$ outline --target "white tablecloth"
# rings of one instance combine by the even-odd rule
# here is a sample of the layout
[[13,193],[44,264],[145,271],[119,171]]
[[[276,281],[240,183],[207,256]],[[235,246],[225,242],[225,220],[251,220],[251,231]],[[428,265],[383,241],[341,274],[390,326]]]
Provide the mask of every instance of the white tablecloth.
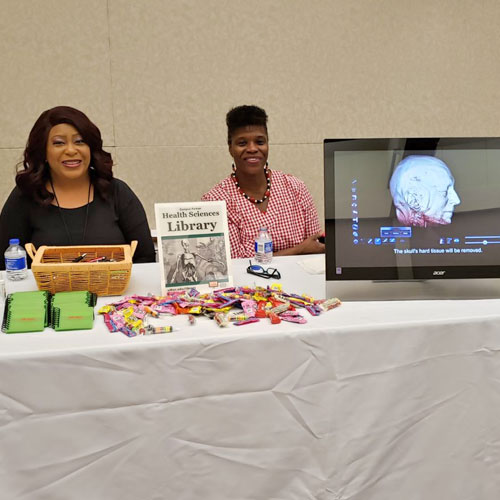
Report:
[[[222,329],[204,317],[191,327],[184,316],[173,318],[173,334],[134,338],[107,332],[99,316],[92,331],[0,335],[0,500],[69,500],[73,499],[108,500],[294,500],[498,500],[500,489],[500,300],[465,301],[353,302],[315,318],[308,316],[308,325],[260,323]],[[306,274],[296,261],[304,258],[290,257],[273,261],[283,274],[284,289],[321,297],[324,292],[324,276]],[[160,292],[157,264],[134,265],[129,293]],[[235,261],[235,274],[238,284],[268,283],[243,273],[248,261]],[[31,285],[29,281],[20,285],[8,283],[10,291]],[[100,305],[114,299],[100,298]]]

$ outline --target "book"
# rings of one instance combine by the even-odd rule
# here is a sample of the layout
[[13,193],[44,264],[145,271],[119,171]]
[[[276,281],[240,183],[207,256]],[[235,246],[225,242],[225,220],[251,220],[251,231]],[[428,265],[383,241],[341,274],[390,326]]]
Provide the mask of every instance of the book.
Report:
[[50,293],[47,291],[21,291],[17,292],[14,292],[8,295],[8,301],[16,301],[30,302],[30,303],[34,301],[47,303],[50,298]]
[[72,330],[89,329],[93,328],[94,308],[96,300],[96,294],[87,291],[59,292],[51,297],[50,293],[37,291],[38,292],[15,292],[7,296],[2,325],[2,330],[6,333],[17,333],[43,331],[45,327],[50,325],[56,330]]
[[66,330],[74,330],[89,329],[93,328],[94,312],[93,308],[96,302],[96,294],[86,291],[68,291],[64,292],[59,292],[53,295],[51,305],[51,322],[53,329],[57,331]]
[[220,201],[168,203],[155,203],[155,210],[158,251],[161,273],[162,294],[170,290],[195,288],[201,292],[232,285],[233,279],[231,264],[228,226],[225,202]]
[[96,303],[97,298],[97,294],[87,291],[68,291],[64,292],[58,292],[52,296],[52,306],[56,306],[60,304],[67,303],[75,303],[86,304],[89,306],[94,307]]
[[46,307],[42,304],[16,304],[11,303],[6,305],[2,326],[2,330],[6,333],[19,333],[43,331],[46,325],[46,318],[47,314]]
[[[49,313],[50,293],[46,291],[26,291],[22,292],[15,292],[8,295],[6,300],[2,325],[2,330],[7,333],[15,333],[36,331],[40,331],[49,325]],[[38,321],[41,317],[43,321],[43,325],[41,328]]]
[[52,328],[57,331],[66,330],[75,330],[92,329],[93,326],[94,314],[93,308],[83,303],[64,303],[59,306],[52,307]]

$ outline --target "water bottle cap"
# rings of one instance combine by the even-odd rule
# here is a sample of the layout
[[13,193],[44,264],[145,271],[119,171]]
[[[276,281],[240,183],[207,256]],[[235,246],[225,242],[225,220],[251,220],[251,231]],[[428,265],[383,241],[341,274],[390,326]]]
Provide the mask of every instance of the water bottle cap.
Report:
[[21,241],[17,238],[14,238],[9,240],[9,245],[18,245],[20,242]]

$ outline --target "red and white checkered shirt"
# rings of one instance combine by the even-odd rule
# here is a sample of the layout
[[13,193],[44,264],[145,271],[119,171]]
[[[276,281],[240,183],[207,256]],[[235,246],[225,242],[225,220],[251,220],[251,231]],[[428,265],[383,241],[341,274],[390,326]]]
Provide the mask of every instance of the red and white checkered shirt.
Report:
[[230,175],[201,197],[205,201],[222,200],[226,202],[231,250],[231,258],[250,258],[255,255],[254,242],[261,227],[267,227],[273,241],[273,247],[275,252],[296,246],[308,237],[320,231],[320,226],[316,209],[310,193],[304,183],[294,176],[270,169],[271,179],[271,189],[267,209],[264,213],[258,209],[256,205],[248,200],[239,192]]

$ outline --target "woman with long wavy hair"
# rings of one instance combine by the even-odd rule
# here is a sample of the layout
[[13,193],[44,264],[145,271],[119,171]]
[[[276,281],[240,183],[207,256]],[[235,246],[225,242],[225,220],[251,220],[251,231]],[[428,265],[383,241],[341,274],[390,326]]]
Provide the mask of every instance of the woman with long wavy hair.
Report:
[[[0,256],[4,253],[10,238],[19,238],[21,245],[31,241],[36,247],[43,245],[56,246],[75,245],[124,244],[136,239],[138,243],[133,262],[147,262],[155,260],[154,247],[143,206],[131,189],[122,181],[113,177],[111,153],[104,151],[100,131],[83,112],[71,107],[59,106],[42,113],[31,130],[24,153],[24,159],[18,168],[15,187],[4,205],[0,217]],[[3,268],[4,262],[0,259]]]

